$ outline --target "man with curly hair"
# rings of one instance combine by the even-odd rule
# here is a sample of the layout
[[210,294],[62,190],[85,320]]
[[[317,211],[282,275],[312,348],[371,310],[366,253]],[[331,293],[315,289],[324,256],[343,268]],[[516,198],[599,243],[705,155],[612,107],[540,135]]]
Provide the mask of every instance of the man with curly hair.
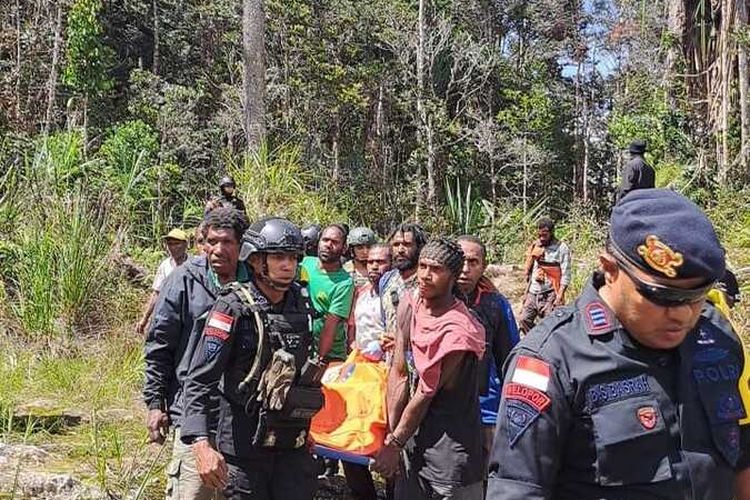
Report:
[[167,498],[184,499],[205,499],[216,498],[219,492],[203,485],[197,473],[190,447],[180,441],[183,399],[182,389],[191,357],[203,330],[206,319],[222,286],[235,281],[248,281],[248,272],[245,264],[239,262],[239,252],[247,221],[244,214],[232,208],[215,208],[205,217],[206,237],[205,255],[193,257],[169,275],[162,286],[145,343],[145,383],[143,394],[148,410],[147,426],[151,442],[163,443],[169,433],[170,426],[174,429],[174,446],[171,461],[167,468]]

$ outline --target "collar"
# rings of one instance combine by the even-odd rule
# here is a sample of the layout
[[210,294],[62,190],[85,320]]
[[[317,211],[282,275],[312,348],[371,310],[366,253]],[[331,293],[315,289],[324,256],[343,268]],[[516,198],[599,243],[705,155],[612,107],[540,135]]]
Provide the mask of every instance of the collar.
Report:
[[478,306],[484,294],[489,294],[496,293],[497,289],[486,276],[482,276],[473,290],[469,294],[463,295],[464,301],[469,307],[474,307]]
[[576,301],[576,306],[584,320],[586,330],[589,336],[597,336],[607,334],[622,328],[614,313],[605,302],[599,294],[598,290],[603,284],[602,276],[595,272],[592,277],[586,284],[581,295]]
[[[239,262],[237,268],[236,276],[235,277],[235,281],[242,283],[249,281],[250,275],[246,262]],[[220,290],[223,286],[220,282],[216,274],[207,262],[208,268],[208,280],[211,286],[216,290]]]
[[[169,254],[169,259],[175,268],[176,267],[180,265],[175,258],[170,255]],[[188,253],[185,253],[183,256],[182,264],[186,263],[189,259],[190,257]]]

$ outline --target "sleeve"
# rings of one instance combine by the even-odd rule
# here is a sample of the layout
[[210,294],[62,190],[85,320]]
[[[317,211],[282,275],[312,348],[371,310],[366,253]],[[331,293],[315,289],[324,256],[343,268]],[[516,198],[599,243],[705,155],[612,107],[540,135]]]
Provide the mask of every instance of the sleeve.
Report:
[[735,469],[739,472],[750,467],[750,365],[748,362],[748,351],[743,337],[737,335],[741,345],[743,361],[743,368],[738,383],[738,387],[743,408],[746,416],[739,421],[740,427],[740,442],[742,451]]
[[532,353],[514,352],[506,365],[505,376],[494,441],[490,459],[487,498],[493,500],[540,500],[553,498],[558,473],[572,411],[565,393],[562,373],[545,360]]
[[153,281],[152,290],[159,292],[161,289],[164,282],[167,277],[166,266],[166,261],[162,261],[159,266]]
[[241,212],[242,212],[244,216],[246,213],[246,207],[244,203],[244,201],[239,198],[236,198],[236,209]]
[[628,164],[627,175],[626,179],[631,189],[639,183],[642,166],[642,162],[638,161],[636,162],[632,162]]
[[346,320],[350,313],[352,305],[354,290],[354,283],[351,278],[338,283],[335,287],[332,293],[328,313],[339,317]]
[[633,167],[630,162],[625,166],[623,171],[621,183],[617,195],[617,202],[621,199],[628,193],[633,190],[634,186],[633,171],[634,171]]
[[176,354],[180,344],[183,330],[182,313],[185,297],[182,288],[182,281],[178,273],[172,273],[165,282],[156,304],[153,317],[145,344],[145,383],[143,393],[144,400],[149,409],[165,408],[168,391],[173,379],[178,361]]
[[[741,422],[740,429],[740,449],[742,450],[737,463],[734,469],[738,472],[742,471],[750,467],[750,424]],[[747,407],[745,411],[750,411]]]
[[511,350],[519,342],[519,335],[515,319],[509,303],[503,296],[497,296],[497,305],[499,313],[496,323],[496,331],[493,332],[492,353],[498,372],[504,364]]
[[215,405],[213,398],[228,363],[236,334],[238,316],[225,296],[219,298],[209,314],[205,327],[193,353],[184,384],[184,404],[181,437],[185,443],[190,443],[194,437],[208,436],[212,428],[212,415]]
[[567,244],[562,243],[560,247],[561,285],[566,287],[570,284],[571,280],[572,273],[571,256],[570,250]]

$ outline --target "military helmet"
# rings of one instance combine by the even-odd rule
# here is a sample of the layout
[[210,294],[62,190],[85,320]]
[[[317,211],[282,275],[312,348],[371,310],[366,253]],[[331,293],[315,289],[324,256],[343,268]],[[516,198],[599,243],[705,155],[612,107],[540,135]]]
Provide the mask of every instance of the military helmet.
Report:
[[222,188],[228,186],[236,186],[235,182],[231,176],[224,176],[220,179],[219,183],[219,187]]
[[304,244],[301,232],[297,226],[288,220],[280,217],[267,217],[252,224],[244,233],[240,253],[240,260],[246,260],[254,253],[283,253],[292,252],[302,255]]
[[317,255],[317,248],[319,241],[321,233],[321,227],[317,224],[311,224],[306,226],[301,229],[301,233],[304,241],[305,253],[308,255]]
[[351,246],[366,245],[372,245],[377,242],[377,238],[374,232],[370,228],[364,227],[354,227],[349,233],[347,237],[347,245]]

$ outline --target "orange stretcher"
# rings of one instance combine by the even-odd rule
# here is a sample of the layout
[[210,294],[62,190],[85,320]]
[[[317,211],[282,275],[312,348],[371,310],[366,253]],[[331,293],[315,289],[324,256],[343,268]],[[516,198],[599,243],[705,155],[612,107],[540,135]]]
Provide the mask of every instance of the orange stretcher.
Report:
[[372,457],[379,451],[383,444],[386,432],[386,410],[385,401],[387,370],[385,363],[369,361],[362,356],[358,350],[354,350],[344,362],[330,365],[323,376],[322,383],[325,402],[323,408],[316,414],[311,423],[311,436],[320,449],[327,449],[357,457]]

